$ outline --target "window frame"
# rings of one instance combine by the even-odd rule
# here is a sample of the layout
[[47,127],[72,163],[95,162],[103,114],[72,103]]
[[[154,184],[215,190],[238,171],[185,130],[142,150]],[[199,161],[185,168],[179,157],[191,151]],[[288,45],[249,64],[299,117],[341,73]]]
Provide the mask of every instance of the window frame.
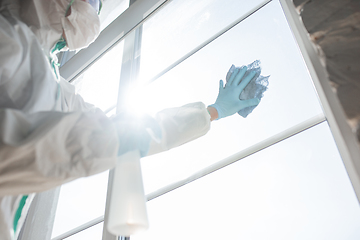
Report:
[[96,40],[85,49],[83,49],[75,55],[60,68],[60,75],[66,80],[70,82],[80,75],[104,54],[108,51],[120,41],[123,39],[151,16],[164,6],[169,0],[138,0],[134,1],[130,1],[131,6],[127,9],[107,27],[102,31]]

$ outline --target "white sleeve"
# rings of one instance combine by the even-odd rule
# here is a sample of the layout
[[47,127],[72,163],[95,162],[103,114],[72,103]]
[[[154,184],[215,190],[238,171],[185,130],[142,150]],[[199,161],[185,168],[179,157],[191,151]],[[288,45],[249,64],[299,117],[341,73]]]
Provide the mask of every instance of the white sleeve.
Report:
[[165,109],[156,114],[156,120],[159,124],[162,130],[162,138],[160,143],[157,143],[154,141],[151,142],[149,151],[148,156],[159,152],[165,151],[170,149],[181,145],[185,143],[193,140],[204,135],[209,131],[210,127],[210,116],[203,102],[197,102],[185,105],[181,107]]
[[[47,190],[80,177],[89,176],[106,170],[115,166],[118,147],[116,128],[113,122],[104,115],[91,112],[72,112],[68,113],[56,112],[41,112],[27,115],[20,111],[12,109],[1,109],[0,114],[0,195],[8,195],[23,194]],[[170,149],[202,136],[210,129],[210,117],[203,103],[193,103],[177,108],[164,109],[155,116],[161,127],[163,135],[161,143],[152,142],[149,153],[152,154]]]
[[0,195],[8,195],[23,194],[47,190],[77,178],[92,175],[106,170],[115,166],[118,147],[117,133],[114,125],[106,116],[90,112],[73,112],[69,113],[55,112],[41,112],[28,115],[20,111],[11,109],[1,109],[0,115]]
[[[185,105],[181,107],[171,108],[165,109],[156,114],[155,118],[162,130],[162,138],[160,143],[153,141],[150,144],[149,155],[155,154],[181,145],[204,135],[210,130],[210,116],[205,105],[201,102],[196,102]],[[91,111],[95,112],[97,111],[101,112],[101,110],[96,108],[92,105],[84,101],[80,95],[76,94],[74,86],[62,79],[60,85],[64,103],[62,104],[62,108],[66,108],[67,111]]]

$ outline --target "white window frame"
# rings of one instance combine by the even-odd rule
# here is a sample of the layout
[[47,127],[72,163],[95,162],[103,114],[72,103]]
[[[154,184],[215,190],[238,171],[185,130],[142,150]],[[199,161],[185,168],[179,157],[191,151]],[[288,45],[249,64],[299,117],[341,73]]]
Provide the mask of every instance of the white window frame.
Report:
[[89,46],[87,48],[80,51],[75,55],[60,68],[60,75],[66,80],[70,82],[81,74],[103,55],[113,47],[117,43],[123,39],[138,26],[142,24],[148,18],[166,4],[169,0],[137,0],[130,3],[132,3],[127,10],[126,10],[107,27],[102,31],[96,40]]
[[[314,44],[310,41],[309,36],[292,1],[290,0],[279,0],[291,30],[301,52],[308,70],[312,78],[314,86],[316,90],[324,111],[324,115],[320,115],[304,122],[231,156],[204,170],[189,177],[189,178],[167,186],[152,193],[147,196],[148,201],[153,199],[232,163],[261,150],[320,123],[326,121],[329,123],[330,128],[357,197],[360,202],[360,151],[359,146],[354,134],[347,123],[345,115],[339,101],[331,88],[325,67],[322,64],[319,58]],[[82,73],[105,53],[111,49],[116,43],[128,36],[150,16],[163,7],[169,0],[137,0],[122,14],[102,32],[97,40],[86,49],[82,50],[62,66],[60,73],[66,80],[71,81]],[[231,28],[270,2],[276,0],[267,0],[262,3],[209,39],[188,53],[156,76],[157,78],[174,67],[178,64],[186,59]],[[103,221],[104,217],[102,216],[78,227],[64,234],[59,238],[55,238],[52,240],[62,239],[77,233]],[[106,218],[109,204],[107,200],[106,207],[103,240],[108,240],[121,239],[110,234],[106,230]],[[113,174],[112,170],[109,175],[109,182],[107,199],[110,199]],[[134,47],[136,39],[134,43],[129,45],[129,48]],[[121,71],[130,71],[124,69]]]
[[315,88],[317,92],[332,133],[337,146],[357,197],[358,201],[360,201],[360,153],[359,146],[354,134],[348,124],[343,110],[337,97],[331,88],[329,78],[327,72],[320,59],[317,53],[315,45],[310,40],[309,35],[292,1],[288,0],[280,0],[280,2],[287,20],[296,41],[299,47],[314,84]]

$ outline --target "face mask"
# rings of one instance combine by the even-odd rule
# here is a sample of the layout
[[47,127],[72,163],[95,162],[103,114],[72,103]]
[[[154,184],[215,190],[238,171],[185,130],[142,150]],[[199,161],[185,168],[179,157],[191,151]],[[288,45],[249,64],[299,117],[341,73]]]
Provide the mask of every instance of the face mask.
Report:
[[96,39],[99,34],[100,30],[100,21],[97,13],[94,9],[89,3],[81,1],[74,1],[71,7],[71,13],[69,16],[62,18],[61,22],[64,31],[67,44],[69,50],[75,50],[80,49],[86,47]]

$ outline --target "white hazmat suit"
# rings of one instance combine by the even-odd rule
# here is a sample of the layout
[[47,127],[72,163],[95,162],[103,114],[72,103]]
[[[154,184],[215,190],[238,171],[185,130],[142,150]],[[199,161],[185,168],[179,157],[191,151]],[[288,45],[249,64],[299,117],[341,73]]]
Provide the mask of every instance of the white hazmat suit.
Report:
[[[27,25],[18,20],[3,9],[0,13],[0,240],[9,240],[14,237],[13,226],[14,216],[23,194],[30,194],[50,189],[75,179],[99,173],[115,166],[118,148],[118,143],[116,130],[122,126],[106,117],[103,112],[84,102],[80,96],[75,94],[75,90],[72,85],[61,79],[57,81],[48,60],[43,53],[43,47],[34,34]],[[163,110],[156,115],[156,119],[162,130],[162,143],[151,143],[149,154],[169,149],[206,134],[210,127],[210,117],[203,103],[199,102],[176,108]],[[33,196],[31,194],[26,201],[22,216],[24,216]],[[17,233],[21,227],[22,221],[18,222]]]

